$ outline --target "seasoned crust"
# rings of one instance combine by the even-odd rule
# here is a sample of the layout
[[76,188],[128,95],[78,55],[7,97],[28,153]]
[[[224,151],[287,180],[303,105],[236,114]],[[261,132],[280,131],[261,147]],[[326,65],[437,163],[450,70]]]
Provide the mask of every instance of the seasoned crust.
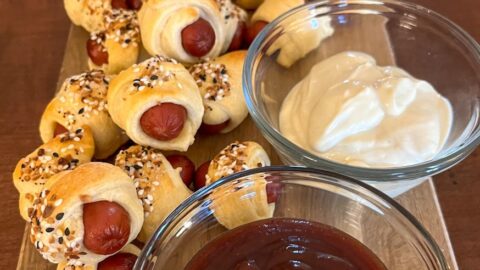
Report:
[[87,249],[83,244],[83,204],[99,201],[108,201],[115,202],[125,209],[130,218],[130,234],[127,242],[133,241],[137,236],[143,224],[143,211],[141,203],[137,198],[134,184],[128,176],[120,168],[106,163],[92,162],[78,166],[75,170],[62,172],[51,177],[34,201],[31,219],[31,229],[30,240],[43,257],[51,262],[56,263],[67,261],[71,265],[94,265],[109,256],[95,254]]
[[178,170],[174,169],[162,153],[158,150],[148,147],[136,145],[120,152],[117,156],[115,164],[130,176],[134,183],[137,191],[137,196],[142,202],[144,211],[145,219],[142,229],[139,235],[139,240],[144,242],[150,238],[154,232],[167,216],[172,211],[192,193],[185,185],[180,177]]
[[141,42],[139,25],[136,11],[120,9],[116,9],[106,13],[104,16],[105,24],[105,30],[91,33],[89,38],[99,44],[101,44],[106,52],[108,52],[108,63],[101,66],[98,66],[93,63],[89,57],[88,64],[91,69],[102,69],[107,74],[116,74],[136,63],[138,58]]
[[202,96],[205,111],[203,122],[209,125],[217,125],[229,121],[227,126],[220,133],[227,133],[234,129],[249,115],[243,94],[242,81],[242,76],[243,66],[247,51],[233,51],[210,61],[206,61],[192,66],[188,68],[199,88]]
[[[139,64],[134,65],[121,73],[113,79],[110,85],[108,95],[109,111],[113,121],[123,128],[130,138],[138,144],[152,147],[163,150],[171,150],[186,151],[193,142],[196,132],[200,126],[204,110],[198,88],[192,77],[183,65],[170,58],[161,56],[156,56],[150,58]],[[183,106],[187,112],[187,118],[184,124],[183,129],[177,137],[171,140],[165,141],[156,140],[145,133],[140,124],[140,119],[147,110],[163,102],[173,103]]]
[[81,26],[86,30],[90,32],[100,31],[104,29],[103,16],[104,12],[112,9],[111,4],[111,0],[64,0],[64,7],[68,16],[72,22],[76,25]]
[[217,154],[210,164],[206,180],[207,185],[212,183],[222,178],[235,173],[246,170],[270,165],[270,160],[267,154],[261,145],[253,141],[239,142],[238,141],[229,145]]
[[20,200],[19,206],[20,214],[25,220],[29,220],[29,216],[28,212],[32,205],[34,196],[38,194],[49,179],[56,174],[66,170],[71,170],[80,165],[91,161],[94,151],[94,143],[91,131],[87,126],[85,126],[73,132],[69,132],[59,135],[41,146],[18,162],[13,173],[13,182],[20,194],[19,196]]
[[58,93],[47,106],[41,118],[39,129],[42,140],[46,142],[53,138],[55,127],[57,123],[61,125],[72,132],[85,125],[90,127],[95,141],[95,157],[99,159],[107,158],[129,139],[123,132],[112,120],[108,112],[107,93],[110,78],[103,73],[105,72],[98,70],[94,70],[70,77],[66,79]]

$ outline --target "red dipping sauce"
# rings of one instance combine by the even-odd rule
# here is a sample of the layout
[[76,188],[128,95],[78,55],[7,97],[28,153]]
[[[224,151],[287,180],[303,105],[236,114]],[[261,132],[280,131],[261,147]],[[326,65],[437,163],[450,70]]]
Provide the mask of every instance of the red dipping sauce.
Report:
[[223,234],[208,244],[195,255],[185,268],[187,270],[298,270],[386,270],[386,268],[376,255],[356,239],[330,226],[319,223],[299,219],[281,218],[274,218],[254,222],[241,226]]

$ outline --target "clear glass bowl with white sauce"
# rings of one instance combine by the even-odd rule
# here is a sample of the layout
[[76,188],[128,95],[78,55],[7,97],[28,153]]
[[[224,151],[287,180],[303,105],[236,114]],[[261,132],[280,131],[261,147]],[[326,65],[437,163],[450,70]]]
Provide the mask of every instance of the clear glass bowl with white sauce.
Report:
[[[428,177],[441,172],[455,165],[469,155],[480,144],[480,47],[475,40],[459,27],[444,17],[424,7],[404,2],[389,0],[378,1],[374,0],[334,0],[315,2],[293,9],[265,27],[250,48],[244,68],[243,80],[245,97],[250,114],[265,137],[274,146],[284,162],[291,165],[301,165],[341,173],[365,181],[392,196],[400,194],[416,186]],[[453,114],[451,130],[443,148],[430,160],[408,165],[383,168],[353,166],[321,157],[298,146],[283,136],[279,126],[279,116],[283,101],[294,86],[308,75],[312,67],[326,58],[345,51],[356,51],[369,54],[382,66],[390,65],[399,67],[418,79],[427,81],[444,97],[451,103]],[[319,35],[320,31],[323,36],[313,47],[308,44],[310,35]]]

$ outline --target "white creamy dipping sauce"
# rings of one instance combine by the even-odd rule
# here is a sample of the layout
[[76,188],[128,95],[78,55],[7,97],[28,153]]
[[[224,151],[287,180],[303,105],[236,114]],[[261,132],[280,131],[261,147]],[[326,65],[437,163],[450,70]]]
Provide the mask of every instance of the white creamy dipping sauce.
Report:
[[315,65],[307,76],[292,89],[282,104],[279,120],[280,130],[285,137],[299,146],[323,158],[354,166],[384,168],[412,165],[429,160],[439,153],[445,144],[451,128],[453,115],[450,102],[436,91],[428,82],[416,79],[400,68],[392,66],[381,67],[376,65],[375,59],[369,55],[358,52],[344,52],[333,56]]

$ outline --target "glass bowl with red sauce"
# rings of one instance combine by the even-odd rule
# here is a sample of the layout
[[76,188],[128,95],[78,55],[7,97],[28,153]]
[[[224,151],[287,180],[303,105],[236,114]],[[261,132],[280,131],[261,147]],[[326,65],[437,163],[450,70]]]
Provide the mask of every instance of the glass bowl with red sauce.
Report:
[[[287,269],[367,269],[371,270],[424,269],[449,269],[441,250],[430,235],[410,213],[386,195],[360,181],[338,174],[315,169],[282,166],[260,168],[239,173],[220,180],[198,191],[173,211],[157,230],[140,255],[134,269],[192,270],[223,269],[259,269],[264,270]],[[222,213],[215,206],[227,201],[240,190],[244,191],[238,200],[262,201],[268,199],[269,205],[274,205],[272,217],[257,218],[229,230],[216,219]],[[259,183],[266,183],[266,189],[249,189]],[[238,215],[249,209],[238,208]],[[257,208],[254,202],[251,207]]]

